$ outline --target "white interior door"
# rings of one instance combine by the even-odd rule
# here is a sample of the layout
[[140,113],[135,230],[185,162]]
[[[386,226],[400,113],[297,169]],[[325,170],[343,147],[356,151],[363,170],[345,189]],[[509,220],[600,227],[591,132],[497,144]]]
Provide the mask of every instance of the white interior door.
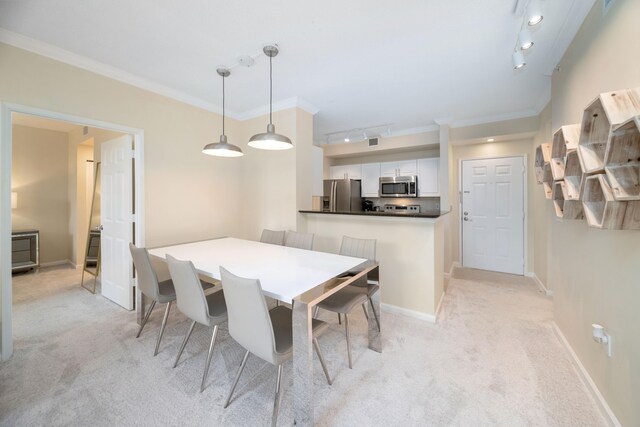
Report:
[[133,155],[132,138],[129,134],[103,143],[101,147],[101,223],[103,228],[101,235],[101,279],[102,295],[129,310],[133,309],[133,297],[132,268],[128,245],[132,240],[133,219],[132,208],[132,161]]
[[462,161],[462,248],[463,266],[467,267],[523,275],[524,270],[524,160],[521,156],[503,158]]

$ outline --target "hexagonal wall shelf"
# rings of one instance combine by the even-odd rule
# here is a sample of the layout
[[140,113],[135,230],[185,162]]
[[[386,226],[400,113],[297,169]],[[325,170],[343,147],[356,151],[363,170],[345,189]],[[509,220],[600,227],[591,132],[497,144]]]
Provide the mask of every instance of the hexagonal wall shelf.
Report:
[[584,111],[581,126],[578,149],[584,173],[604,172],[604,163],[608,138],[612,127],[620,125],[632,117],[640,114],[640,89],[630,89],[600,94]]
[[577,149],[580,134],[580,124],[563,126],[554,133],[552,146],[551,159],[551,167],[554,180],[559,180],[564,179],[566,159],[567,153],[574,151]]
[[569,220],[578,220],[584,218],[583,207],[581,202],[576,200],[568,200],[564,181],[560,180],[561,181],[555,181],[553,185],[553,191],[552,196],[557,218]]
[[535,165],[534,165],[536,177],[538,184],[542,184],[544,179],[544,175],[545,165],[549,163],[551,159],[551,143],[546,143],[540,145],[536,147],[535,156]]
[[612,130],[607,146],[605,158],[605,171],[610,183],[613,193],[614,198],[621,201],[640,200],[640,116],[636,116]]
[[546,163],[544,166],[543,175],[543,181],[542,183],[546,199],[552,199],[553,183],[553,178],[550,164]]
[[564,179],[567,198],[570,200],[581,200],[584,183],[587,174],[583,173],[579,158],[578,151],[573,151],[568,153],[567,153],[565,169],[565,175]]
[[640,201],[616,201],[605,174],[598,174],[586,177],[584,186],[583,201],[584,212],[589,226],[604,229],[609,229],[618,230],[622,229],[631,230],[636,230],[640,229]]

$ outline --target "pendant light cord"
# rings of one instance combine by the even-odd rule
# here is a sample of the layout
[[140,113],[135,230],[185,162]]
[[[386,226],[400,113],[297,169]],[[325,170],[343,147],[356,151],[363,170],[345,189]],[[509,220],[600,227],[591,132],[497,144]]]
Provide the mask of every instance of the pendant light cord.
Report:
[[222,123],[223,127],[222,130],[222,134],[225,135],[225,76],[223,76],[223,106],[222,104],[223,110],[223,118]]
[[272,124],[272,57],[271,55],[269,56],[270,60],[270,104],[270,124]]

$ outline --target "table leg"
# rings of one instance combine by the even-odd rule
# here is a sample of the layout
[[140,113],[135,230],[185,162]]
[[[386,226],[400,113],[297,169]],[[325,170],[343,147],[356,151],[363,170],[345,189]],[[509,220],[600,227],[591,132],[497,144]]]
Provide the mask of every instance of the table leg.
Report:
[[312,317],[311,308],[305,303],[297,300],[293,306],[293,399],[295,423],[298,426],[313,426],[313,365],[312,342],[313,338],[312,333]]

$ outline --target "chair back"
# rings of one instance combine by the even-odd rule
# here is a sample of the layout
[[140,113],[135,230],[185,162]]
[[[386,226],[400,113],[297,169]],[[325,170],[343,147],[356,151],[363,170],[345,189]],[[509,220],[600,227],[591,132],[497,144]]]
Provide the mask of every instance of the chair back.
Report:
[[312,250],[313,242],[314,238],[314,234],[308,233],[302,233],[291,231],[287,231],[285,241],[285,246],[309,250]]
[[358,258],[362,258],[375,261],[376,253],[376,239],[361,239],[343,236],[342,242],[340,250],[340,255],[350,256]]
[[276,364],[275,352],[276,348],[273,327],[266,302],[258,279],[249,279],[236,276],[221,266],[220,270],[227,308],[229,333],[240,345],[253,354],[272,364]]
[[133,243],[129,243],[129,247],[133,260],[137,276],[137,283],[141,292],[146,296],[156,301],[159,299],[158,277],[152,267],[149,257],[148,251],[144,248],[137,248]]
[[285,230],[280,231],[276,231],[267,229],[264,229],[261,236],[260,242],[272,244],[277,245],[283,245],[285,238]]
[[183,314],[192,320],[205,325],[210,325],[210,320],[209,311],[206,298],[196,270],[191,261],[185,261],[179,260],[167,254],[166,260],[176,293],[176,300],[178,308]]

